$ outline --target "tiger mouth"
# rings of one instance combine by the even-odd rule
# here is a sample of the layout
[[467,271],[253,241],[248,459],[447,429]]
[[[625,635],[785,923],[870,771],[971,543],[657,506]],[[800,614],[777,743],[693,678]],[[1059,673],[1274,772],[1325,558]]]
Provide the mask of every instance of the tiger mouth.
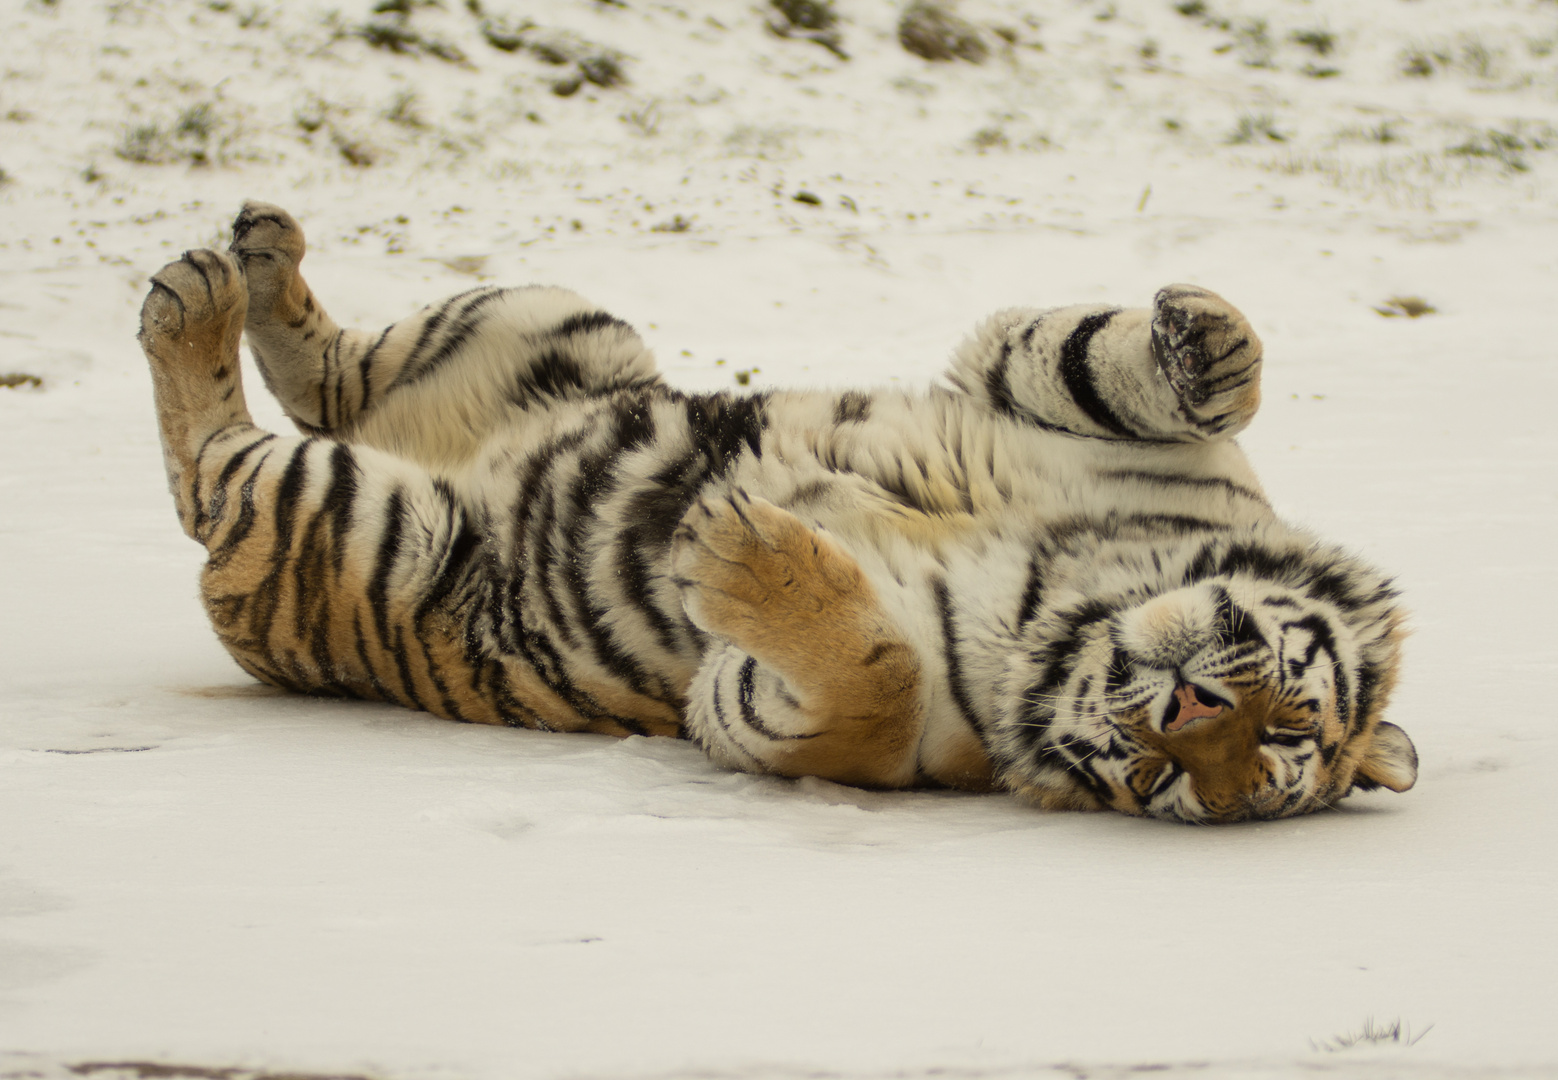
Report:
[[1162,720],[1162,729],[1166,732],[1179,732],[1195,720],[1217,718],[1233,708],[1232,704],[1221,697],[1204,688],[1187,682],[1177,684],[1165,710]]

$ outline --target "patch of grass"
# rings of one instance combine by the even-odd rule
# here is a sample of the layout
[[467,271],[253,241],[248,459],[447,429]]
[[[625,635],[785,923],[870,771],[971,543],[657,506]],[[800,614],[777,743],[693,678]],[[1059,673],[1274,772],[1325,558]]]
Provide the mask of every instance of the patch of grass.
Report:
[[1347,127],[1336,131],[1336,141],[1370,143],[1383,146],[1397,144],[1404,141],[1398,129],[1403,120],[1390,118],[1370,127]]
[[1377,1025],[1372,1017],[1366,1019],[1359,1031],[1343,1033],[1321,1042],[1311,1042],[1316,1049],[1331,1052],[1339,1052],[1365,1045],[1397,1044],[1404,1046],[1415,1046],[1435,1026],[1431,1024],[1415,1034],[1398,1018],[1390,1023]]
[[306,134],[311,135],[324,127],[328,120],[329,106],[321,99],[313,97],[294,110],[293,121]]
[[1289,39],[1296,44],[1309,48],[1318,56],[1323,57],[1329,56],[1335,51],[1336,45],[1335,35],[1327,29],[1318,28],[1296,30],[1289,35]]
[[770,0],[770,4],[791,26],[802,30],[825,31],[834,27],[838,21],[831,0]]
[[426,37],[411,27],[405,17],[376,19],[360,24],[349,32],[372,47],[403,55],[427,55],[452,64],[462,65],[468,62],[465,54],[456,45],[434,38]]
[[626,81],[620,58],[614,53],[604,52],[581,58],[578,62],[579,71],[583,78],[590,83],[603,88],[610,88],[620,85]]
[[481,22],[479,29],[485,41],[494,48],[506,52],[514,52],[524,47],[526,43],[526,35],[535,28],[535,24],[528,19],[523,19],[518,24],[511,23],[505,18],[487,18]]
[[1523,137],[1519,134],[1495,129],[1487,129],[1471,136],[1461,143],[1446,150],[1446,154],[1467,158],[1482,158],[1494,160],[1511,172],[1527,172],[1530,167],[1523,155],[1527,150],[1543,150],[1549,148],[1550,143],[1538,135]]
[[1381,315],[1387,317],[1403,316],[1414,319],[1427,314],[1437,313],[1437,308],[1419,296],[1394,296],[1386,300],[1383,305],[1375,305],[1374,310]]
[[343,159],[350,165],[357,168],[366,168],[375,164],[379,157],[378,151],[370,145],[362,141],[353,139],[340,132],[332,132],[332,142]]
[[0,188],[5,188],[15,183],[15,178],[6,170],[0,166]]
[[1478,38],[1470,38],[1462,41],[1457,58],[1459,66],[1466,72],[1479,79],[1488,79],[1493,77],[1497,64],[1497,53]]
[[1286,142],[1289,136],[1277,128],[1275,118],[1269,113],[1240,115],[1233,132],[1226,138],[1226,142],[1233,145],[1252,144],[1270,142]]
[[822,203],[822,199],[813,192],[806,190],[798,190],[792,197],[792,201],[808,205],[821,207]]
[[1301,69],[1301,73],[1307,77],[1318,79],[1333,78],[1342,75],[1341,70],[1335,67],[1318,65],[1310,63]]
[[739,124],[723,139],[726,152],[738,156],[749,156],[766,160],[776,160],[795,156],[794,132],[787,128]]
[[1413,44],[1398,54],[1398,64],[1401,74],[1408,77],[1425,78],[1444,73],[1457,72],[1479,80],[1491,80],[1497,76],[1502,53],[1475,36],[1464,36],[1454,43],[1439,42]]
[[952,12],[949,8],[934,0],[914,0],[900,18],[897,30],[899,42],[904,49],[912,54],[934,62],[960,60],[977,64],[988,58],[989,49],[976,27]]
[[535,58],[551,66],[572,66],[573,70],[552,83],[553,93],[563,97],[571,96],[587,83],[604,88],[620,86],[628,81],[622,55],[613,50],[589,43],[568,34],[552,34],[540,37],[527,36],[536,27],[526,26],[520,33],[522,47]]
[[193,140],[203,143],[209,141],[216,129],[218,122],[215,108],[212,103],[199,103],[184,110],[178,117],[174,127],[174,136]]
[[414,131],[426,130],[429,125],[419,109],[419,97],[413,90],[402,90],[397,93],[383,113],[383,118],[392,124]]
[[130,126],[113,152],[121,159],[140,164],[155,164],[164,161],[167,155],[168,137],[156,122]]
[[1246,66],[1260,68],[1272,67],[1276,47],[1270,36],[1269,23],[1263,18],[1253,18],[1239,25],[1234,31],[1235,41],[1242,63]]
[[844,61],[850,59],[842,44],[842,36],[838,26],[838,17],[831,0],[770,0],[771,15],[766,22],[767,30],[779,37],[806,40],[824,47]]
[[1180,0],[1173,5],[1174,10],[1183,16],[1192,18],[1207,15],[1208,7],[1204,0]]
[[662,117],[658,100],[651,100],[639,108],[629,110],[619,115],[619,119],[635,133],[643,137],[654,137],[658,132]]
[[133,125],[127,128],[114,152],[121,159],[138,164],[167,164],[184,161],[197,165],[207,164],[215,157],[221,158],[226,145],[224,140],[217,140],[217,146],[212,146],[222,122],[214,103],[202,102],[184,109],[168,129],[155,121]]
[[972,135],[970,141],[973,147],[981,153],[993,150],[1006,149],[1009,145],[1009,140],[1004,130],[998,126],[989,126],[978,130]]
[[692,227],[695,219],[687,218],[678,213],[670,219],[651,226],[650,232],[665,233],[681,233],[689,231]]

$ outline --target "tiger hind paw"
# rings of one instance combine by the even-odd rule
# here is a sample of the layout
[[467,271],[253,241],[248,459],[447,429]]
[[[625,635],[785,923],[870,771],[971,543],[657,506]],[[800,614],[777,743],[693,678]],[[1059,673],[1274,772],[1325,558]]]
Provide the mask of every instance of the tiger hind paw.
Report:
[[1151,335],[1153,352],[1159,369],[1175,392],[1188,419],[1200,429],[1212,435],[1231,434],[1247,424],[1258,408],[1262,344],[1243,315],[1223,298],[1210,291],[1187,285],[1173,285],[1160,290],[1155,296]]
[[245,204],[232,226],[233,239],[228,250],[243,264],[247,276],[252,318],[281,320],[291,323],[304,313],[302,309],[308,294],[297,273],[306,250],[304,235],[296,220],[281,207],[249,200]]
[[232,374],[245,315],[247,299],[243,269],[235,258],[225,253],[205,249],[190,251],[152,276],[152,288],[142,306],[139,341],[154,367],[183,370],[205,366],[213,378],[221,380]]

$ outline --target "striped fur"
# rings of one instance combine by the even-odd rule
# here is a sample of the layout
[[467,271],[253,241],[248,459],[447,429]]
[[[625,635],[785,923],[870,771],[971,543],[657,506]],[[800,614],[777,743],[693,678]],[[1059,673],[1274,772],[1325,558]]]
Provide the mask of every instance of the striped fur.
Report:
[[[1261,347],[1244,318],[1216,295],[1182,285],[1160,291],[1151,309],[1074,308],[999,312],[957,351],[948,390],[690,395],[664,385],[633,329],[570,292],[549,288],[472,290],[374,334],[338,328],[298,274],[304,236],[284,210],[250,203],[236,222],[231,252],[192,251],[157,274],[143,310],[141,342],[151,364],[171,489],[184,530],[209,550],[201,592],[219,637],[245,671],[287,689],[398,702],[454,719],[549,729],[688,736],[729,767],[890,788],[934,783],[974,790],[1008,789],[1049,808],[1107,808],[1193,823],[1284,816],[1329,806],[1356,787],[1410,788],[1417,766],[1410,740],[1381,716],[1397,671],[1402,616],[1387,578],[1276,518],[1232,437],[1257,410]],[[253,426],[238,378],[239,332],[246,331],[261,373],[304,436],[284,439]]]

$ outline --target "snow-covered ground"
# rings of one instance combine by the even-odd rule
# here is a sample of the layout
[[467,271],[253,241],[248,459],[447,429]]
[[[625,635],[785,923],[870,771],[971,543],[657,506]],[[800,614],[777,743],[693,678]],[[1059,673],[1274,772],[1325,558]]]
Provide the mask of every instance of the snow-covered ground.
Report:
[[[168,0],[0,0],[0,375],[34,375],[0,391],[0,1079],[333,1073],[385,1078],[1018,1077],[1410,1077],[1558,1076],[1558,820],[1550,775],[1557,754],[1558,464],[1558,4],[1550,0],[966,0],[986,60],[931,63],[899,47],[895,2],[838,0],[828,48],[760,0],[481,0],[370,14],[369,5]],[[1268,346],[1266,410],[1243,440],[1282,511],[1398,570],[1417,628],[1393,714],[1423,757],[1419,787],[1300,820],[1201,830],[1103,815],[1045,815],[1001,797],[875,793],[720,772],[686,744],[461,727],[392,708],[274,695],[248,681],[220,651],[193,596],[201,551],[179,533],[162,474],[147,376],[133,336],[147,275],[185,247],[216,243],[244,196],[285,204],[310,231],[309,277],[340,321],[379,325],[476,279],[569,284],[641,326],[675,382],[688,388],[929,381],[975,319],[1001,306],[1106,299],[1143,305],[1161,283],[1190,280],[1223,291],[1249,314]],[[251,403],[263,424],[286,426],[251,374]],[[1409,296],[1437,309],[1416,319],[1376,311]]]

